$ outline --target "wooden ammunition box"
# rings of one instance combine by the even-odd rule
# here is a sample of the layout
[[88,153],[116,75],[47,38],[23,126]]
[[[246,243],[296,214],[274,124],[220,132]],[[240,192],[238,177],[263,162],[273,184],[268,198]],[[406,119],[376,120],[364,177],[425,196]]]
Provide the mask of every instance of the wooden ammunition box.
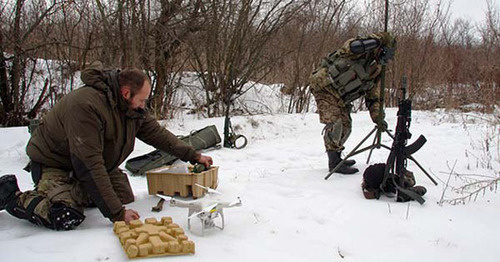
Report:
[[115,221],[113,230],[120,242],[125,252],[129,259],[152,257],[168,256],[194,254],[195,252],[195,245],[193,241],[189,240],[185,234],[183,229],[173,222],[171,217],[162,217],[160,221],[155,218],[149,218],[145,219],[144,223],[140,220],[133,220],[128,225],[123,221]]
[[148,187],[148,191],[151,196],[159,193],[164,195],[173,196],[177,194],[183,197],[187,197],[191,194],[193,198],[203,197],[206,192],[204,189],[194,185],[197,184],[214,189],[216,189],[218,184],[218,166],[213,166],[209,169],[200,173],[192,173],[192,166],[188,166],[189,173],[172,173],[171,170],[174,166],[165,166],[158,168],[146,172]]

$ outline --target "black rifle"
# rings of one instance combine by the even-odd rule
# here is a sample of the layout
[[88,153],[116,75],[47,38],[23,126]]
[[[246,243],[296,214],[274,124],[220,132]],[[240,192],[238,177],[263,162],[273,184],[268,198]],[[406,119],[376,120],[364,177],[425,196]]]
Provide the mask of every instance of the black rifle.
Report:
[[[387,180],[391,179],[397,189],[397,194],[404,194],[422,204],[426,201],[422,197],[413,191],[406,189],[404,185],[404,178],[406,171],[407,159],[410,159],[418,164],[412,156],[412,154],[419,150],[427,141],[423,135],[420,135],[416,141],[410,145],[407,146],[407,141],[411,138],[411,134],[409,130],[411,121],[411,113],[412,101],[408,98],[406,93],[407,85],[406,77],[403,77],[402,84],[402,99],[398,102],[397,122],[394,139],[392,146],[391,151],[387,160],[383,183],[382,183],[381,188],[385,188]],[[437,186],[437,182],[419,165],[420,167],[432,182]]]

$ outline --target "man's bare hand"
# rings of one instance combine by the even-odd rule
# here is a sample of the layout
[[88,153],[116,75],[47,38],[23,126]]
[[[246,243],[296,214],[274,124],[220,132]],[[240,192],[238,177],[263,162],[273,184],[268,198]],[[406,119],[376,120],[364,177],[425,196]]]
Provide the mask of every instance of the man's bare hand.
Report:
[[210,167],[213,163],[213,161],[211,157],[209,156],[204,155],[200,155],[200,156],[197,160],[196,158],[196,162],[204,165],[207,169],[210,168]]
[[136,211],[132,209],[125,209],[124,220],[128,225],[132,220],[135,220],[140,218],[140,217],[137,211]]

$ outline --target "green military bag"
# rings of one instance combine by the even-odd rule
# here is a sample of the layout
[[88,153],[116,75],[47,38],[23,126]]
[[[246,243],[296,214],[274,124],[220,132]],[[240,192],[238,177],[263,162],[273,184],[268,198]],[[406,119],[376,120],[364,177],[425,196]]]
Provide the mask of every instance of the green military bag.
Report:
[[[176,161],[178,158],[163,151],[159,150],[155,150],[147,154],[130,159],[126,163],[125,168],[131,172],[135,176],[144,176],[146,171],[166,165],[169,165]],[[218,131],[214,125],[211,125],[199,130],[191,132],[189,135],[180,137],[183,142],[191,146],[197,150],[208,149],[206,148],[216,147],[221,141]]]

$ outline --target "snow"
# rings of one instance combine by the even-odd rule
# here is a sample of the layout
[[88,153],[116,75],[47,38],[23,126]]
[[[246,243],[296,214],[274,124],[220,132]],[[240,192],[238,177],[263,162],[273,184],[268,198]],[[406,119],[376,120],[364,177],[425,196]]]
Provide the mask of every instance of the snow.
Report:
[[[413,111],[411,131],[414,139],[423,133],[429,142],[413,156],[440,183],[436,187],[413,162],[409,161],[408,168],[416,174],[417,184],[427,187],[424,206],[416,202],[398,203],[390,198],[383,197],[379,200],[364,200],[360,186],[368,152],[354,156],[360,172],[350,176],[335,174],[325,181],[327,170],[327,160],[321,135],[322,126],[315,113],[238,116],[232,118],[233,126],[238,126],[237,132],[246,135],[250,143],[242,150],[224,148],[207,152],[219,168],[219,191],[231,201],[240,196],[243,206],[225,210],[226,226],[224,230],[212,229],[205,231],[204,237],[187,230],[187,209],[165,205],[161,213],[150,212],[159,199],[155,196],[148,195],[146,177],[129,177],[137,200],[126,207],[139,211],[141,218],[169,216],[187,231],[187,237],[195,242],[197,254],[164,258],[151,258],[147,260],[192,261],[446,261],[499,261],[497,247],[500,240],[498,225],[500,218],[498,193],[487,190],[474,201],[456,205],[445,202],[439,205],[440,199],[449,200],[462,196],[451,189],[465,184],[476,175],[486,176],[492,179],[499,177],[500,164],[498,142],[499,127],[490,121],[495,116],[472,113]],[[2,261],[126,261],[126,256],[112,230],[112,224],[95,209],[85,209],[86,220],[74,231],[54,232],[12,217],[5,211],[0,211],[0,252]],[[29,137],[26,127],[0,128],[0,174],[15,173],[22,191],[32,189],[31,176],[22,169],[28,161],[24,150]],[[215,124],[222,138],[224,118],[200,119],[188,115],[164,123],[174,134],[187,134],[192,130]],[[346,154],[374,127],[366,110],[353,114],[353,132],[346,145]],[[369,163],[385,162],[389,152],[385,149],[375,149]],[[130,158],[150,152],[153,148],[137,140],[136,148]],[[395,127],[397,108],[388,108],[386,112],[389,126]],[[390,146],[391,139],[384,135],[382,142]],[[462,176],[450,175],[452,169]]]

